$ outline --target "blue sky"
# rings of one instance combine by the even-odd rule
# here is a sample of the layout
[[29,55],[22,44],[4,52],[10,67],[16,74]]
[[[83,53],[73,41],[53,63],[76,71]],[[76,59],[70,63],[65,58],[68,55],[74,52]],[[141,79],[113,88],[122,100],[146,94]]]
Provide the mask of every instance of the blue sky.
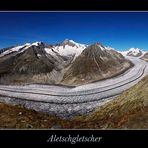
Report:
[[131,47],[140,48],[148,51],[148,12],[0,12],[0,48],[6,47],[19,44],[30,43],[37,41],[42,41],[48,43],[55,43],[60,42],[67,38],[75,41],[81,43],[88,44],[92,44],[96,42],[99,42],[106,46],[110,46],[119,50],[126,50]]

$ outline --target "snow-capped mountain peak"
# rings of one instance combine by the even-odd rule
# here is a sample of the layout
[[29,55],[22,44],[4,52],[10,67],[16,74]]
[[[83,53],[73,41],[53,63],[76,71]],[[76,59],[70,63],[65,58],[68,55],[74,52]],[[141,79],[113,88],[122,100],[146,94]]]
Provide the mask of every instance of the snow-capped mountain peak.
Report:
[[[52,49],[48,49],[49,50],[53,50],[53,51],[58,53],[63,56],[75,56],[75,57],[79,56],[82,52],[88,45],[78,43],[72,40],[66,39],[60,44],[55,45]],[[47,51],[47,49],[45,50]]]
[[137,48],[131,48],[128,50],[136,53],[140,53],[139,52],[144,50]]
[[32,43],[28,43],[24,44],[24,46],[30,46],[31,44]]
[[102,44],[97,42],[95,45],[95,46],[99,47],[103,52],[105,49],[105,48]]
[[30,45],[38,46],[43,43],[41,42],[35,42]]
[[5,56],[3,55],[7,55],[11,53],[18,53],[23,52],[28,49],[32,46],[39,46],[44,44],[45,46],[42,47],[46,52],[48,54],[56,55],[54,54],[57,53],[60,55],[65,56],[74,56],[76,57],[80,55],[81,53],[88,45],[78,43],[72,40],[66,39],[62,42],[62,43],[54,45],[48,46],[42,42],[27,43],[23,45],[16,46],[3,51],[2,53],[1,51],[0,57]]
[[84,44],[81,44],[76,42],[72,40],[69,40],[70,42],[74,44],[78,47],[85,47],[85,48],[89,45]]
[[144,55],[145,53],[146,52],[142,49],[138,48],[131,48],[125,51],[120,52],[123,54],[121,55],[127,56],[140,57]]
[[71,40],[68,40],[72,43],[77,44],[75,41]]
[[68,45],[71,46],[75,46],[75,42],[72,40],[66,39],[59,45],[64,46]]
[[87,45],[78,43],[72,40],[66,39],[59,45],[64,46],[70,46],[74,47],[74,46],[78,48],[81,47],[85,47],[86,49]]
[[130,48],[128,51],[127,55],[132,56],[141,56],[143,54],[143,50],[138,48]]
[[5,51],[0,54],[0,57],[7,55],[11,53],[19,53],[23,52],[29,48],[29,47],[34,46],[38,46],[42,43],[40,42],[33,42],[35,43],[30,44],[32,43],[27,43],[23,45],[19,45],[12,48],[9,48]]

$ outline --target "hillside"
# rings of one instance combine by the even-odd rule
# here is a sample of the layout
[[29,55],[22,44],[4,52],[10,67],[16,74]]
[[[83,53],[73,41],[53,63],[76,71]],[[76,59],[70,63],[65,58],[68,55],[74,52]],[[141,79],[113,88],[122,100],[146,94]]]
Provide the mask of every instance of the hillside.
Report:
[[123,72],[129,68],[132,64],[124,58],[121,54],[114,50],[109,50],[107,49],[102,45],[98,43],[91,45],[86,48],[83,51],[75,60],[70,67],[65,75],[64,75],[62,83],[71,85],[75,84],[76,85],[89,83],[93,81],[100,80],[112,77]]
[[148,63],[148,52],[147,52],[140,58],[143,60],[147,61]]
[[83,116],[77,117],[73,120],[72,124],[73,123],[72,127],[77,128],[131,128],[148,128],[148,76],[144,77],[139,83],[129,89],[112,101],[99,108],[94,112],[88,115],[89,116]]
[[[60,69],[61,70],[66,64],[67,59],[68,61],[68,57],[66,60],[64,57],[53,51],[52,50],[52,46],[48,46],[41,42],[37,42],[39,43],[28,44],[30,45],[19,46],[5,51],[0,55],[0,68],[1,66],[0,75],[0,83],[5,84],[14,84],[35,83],[52,83],[61,79],[60,75],[61,75]],[[46,50],[50,51],[50,55],[49,53],[48,55]],[[56,78],[59,77],[58,79]]]

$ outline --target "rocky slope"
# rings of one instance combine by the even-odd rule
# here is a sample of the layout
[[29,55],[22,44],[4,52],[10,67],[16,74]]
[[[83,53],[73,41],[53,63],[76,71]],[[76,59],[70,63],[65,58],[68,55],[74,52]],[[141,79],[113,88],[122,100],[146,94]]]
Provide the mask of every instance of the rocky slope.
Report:
[[111,49],[107,49],[102,45],[98,43],[91,45],[86,48],[83,51],[76,59],[72,64],[66,74],[65,74],[62,82],[65,84],[75,84],[75,85],[79,84],[83,84],[88,83],[93,81],[105,79],[116,75],[122,72],[131,66],[131,63],[125,59],[122,55],[116,51]]
[[143,60],[147,61],[148,63],[148,52],[147,52],[140,58]]
[[[2,53],[0,59],[0,63],[1,71],[0,69],[1,82],[6,83],[26,83],[33,82],[37,83],[39,82],[43,82],[45,83],[53,79],[54,79],[54,77],[50,76],[51,73],[55,73],[55,76],[65,65],[66,65],[64,57],[60,56],[57,52],[52,51],[51,54],[47,54],[46,50],[52,50],[52,46],[50,48],[49,44],[47,49],[46,44],[38,42],[40,43],[36,43],[29,45],[21,46],[13,48]],[[56,75],[55,77],[57,80]]]

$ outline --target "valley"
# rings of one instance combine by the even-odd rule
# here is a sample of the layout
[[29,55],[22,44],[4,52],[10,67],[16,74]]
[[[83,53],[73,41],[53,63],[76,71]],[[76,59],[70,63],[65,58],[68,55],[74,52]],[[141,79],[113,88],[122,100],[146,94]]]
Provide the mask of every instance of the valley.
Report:
[[[26,12],[22,11],[10,12],[0,12],[1,23],[0,24],[0,129],[115,129],[131,129],[148,128],[148,48],[147,39],[148,29],[146,29],[148,25],[148,12],[118,12],[111,11],[107,12],[99,11],[90,12],[56,11],[51,12],[49,11],[28,11]],[[8,138],[2,134],[2,136],[8,140]],[[119,141],[115,139],[115,143]]]
[[73,117],[79,115],[86,114],[92,111],[97,107],[104,104],[109,101],[115,96],[119,95],[120,94],[141,80],[144,76],[148,74],[148,66],[146,62],[137,58],[133,57],[126,57],[129,59],[133,62],[135,66],[123,74],[114,78],[101,81],[72,88],[62,86],[48,85],[40,85],[36,84],[32,85],[17,86],[17,85],[13,86],[1,85],[0,86],[1,101],[6,102],[13,105],[20,104],[28,108],[30,108],[38,111],[47,112],[48,114],[57,116],[65,118]]
[[131,48],[126,54],[121,53],[112,48],[103,46],[102,44],[98,43],[87,45],[77,43],[72,40],[65,39],[63,42],[53,45],[41,42],[29,43],[19,46],[15,46],[1,50],[0,59],[0,102],[16,105],[21,105],[27,108],[42,112],[48,113],[50,115],[66,118],[71,118],[80,115],[88,114],[96,109],[96,108],[105,104],[139,82],[142,78],[148,74],[148,63],[141,58],[145,53],[139,49],[135,49]]

